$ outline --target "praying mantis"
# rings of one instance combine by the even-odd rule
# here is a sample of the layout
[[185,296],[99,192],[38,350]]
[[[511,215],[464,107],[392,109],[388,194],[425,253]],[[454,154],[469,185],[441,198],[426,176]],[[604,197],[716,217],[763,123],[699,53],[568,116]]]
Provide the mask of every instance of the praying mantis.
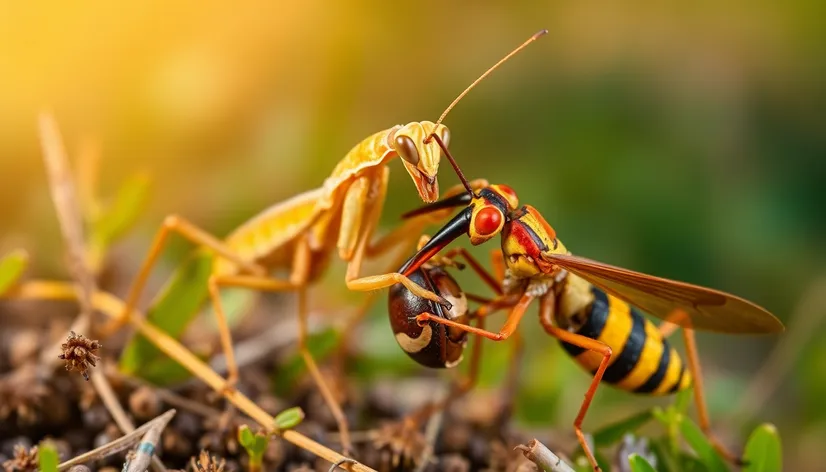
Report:
[[[208,284],[208,292],[218,324],[221,345],[227,360],[226,389],[232,389],[239,378],[233,351],[230,331],[220,297],[220,287],[239,287],[262,291],[295,291],[298,299],[298,347],[312,377],[337,422],[344,451],[351,449],[346,418],[307,348],[307,310],[306,289],[323,274],[333,252],[347,264],[345,282],[348,289],[355,291],[373,291],[400,283],[414,294],[447,306],[448,301],[418,285],[401,273],[393,272],[361,277],[361,264],[401,246],[412,246],[426,225],[440,220],[447,215],[433,214],[410,220],[381,238],[373,240],[388,190],[389,162],[399,156],[424,203],[431,203],[439,198],[437,175],[441,156],[441,147],[427,138],[435,133],[446,145],[450,140],[450,132],[442,122],[450,110],[479,82],[499,66],[548,31],[544,30],[532,36],[481,75],[451,103],[436,122],[424,121],[394,126],[366,138],[348,152],[321,186],[270,206],[221,239],[200,228],[183,217],[172,214],[164,219],[128,292],[120,323],[125,322],[133,311],[151,273],[171,234],[176,234],[216,254]],[[290,270],[287,278],[271,277],[269,271],[283,268]],[[457,195],[465,190],[460,184],[446,192],[445,196]],[[485,181],[474,181],[472,185],[479,188],[488,185]]]

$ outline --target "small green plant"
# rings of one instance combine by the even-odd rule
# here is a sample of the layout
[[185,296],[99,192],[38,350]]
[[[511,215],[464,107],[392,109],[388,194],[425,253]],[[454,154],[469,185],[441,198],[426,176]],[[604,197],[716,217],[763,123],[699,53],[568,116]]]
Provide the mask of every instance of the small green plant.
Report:
[[303,410],[299,407],[292,407],[281,412],[274,418],[274,424],[278,431],[282,431],[294,428],[296,426],[302,422],[305,416]]
[[635,453],[634,453],[629,456],[629,464],[631,468],[632,472],[656,472],[653,466],[648,463],[643,457]]
[[269,439],[268,436],[261,432],[253,433],[246,425],[242,425],[238,431],[238,440],[249,456],[248,472],[259,472],[262,468],[263,456],[268,444]]
[[59,456],[55,447],[50,441],[42,441],[37,448],[37,457],[39,469],[42,472],[58,472]]
[[[692,394],[691,389],[677,394],[674,402],[666,408],[655,408],[629,417],[604,427],[596,432],[593,437],[598,462],[604,471],[611,471],[610,462],[598,453],[616,446],[626,434],[632,434],[652,419],[661,424],[665,431],[661,436],[646,435],[648,445],[646,449],[651,452],[651,457],[656,458],[656,467],[635,451],[631,451],[627,458],[632,472],[674,472],[691,471],[714,472],[729,472],[737,469],[724,460],[699,427],[687,415],[686,411],[691,402]],[[782,470],[782,457],[781,442],[776,428],[770,424],[762,424],[754,430],[747,441],[743,458],[746,463],[742,470],[746,472],[774,472]],[[577,472],[591,470],[584,456],[580,454],[572,465]]]
[[782,451],[781,442],[776,428],[771,424],[764,424],[759,426],[753,431],[748,440],[745,449],[744,458],[747,464],[742,471],[746,472],[772,472],[782,470]]

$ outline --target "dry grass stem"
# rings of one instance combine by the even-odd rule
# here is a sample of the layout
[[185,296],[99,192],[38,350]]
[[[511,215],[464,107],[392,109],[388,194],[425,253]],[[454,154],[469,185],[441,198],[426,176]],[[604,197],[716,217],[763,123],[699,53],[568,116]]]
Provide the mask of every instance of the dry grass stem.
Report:
[[[93,327],[93,316],[89,299],[96,289],[94,279],[86,267],[83,226],[68,159],[60,132],[53,116],[47,113],[42,113],[39,118],[40,138],[51,193],[60,226],[68,252],[70,263],[70,270],[75,280],[79,281],[79,291],[78,296],[81,312],[70,328],[73,332],[90,332]],[[44,350],[40,358],[41,366],[57,365],[53,352],[60,348],[58,343],[54,349]],[[48,374],[50,369],[44,369]]]
[[39,122],[41,145],[51,193],[61,230],[64,237],[70,260],[70,269],[74,277],[78,281],[81,293],[78,298],[82,316],[87,317],[91,328],[92,320],[92,307],[89,302],[91,294],[95,292],[95,281],[87,267],[85,256],[86,252],[82,218],[70,166],[61,135],[54,117],[48,113],[42,113],[39,118]]
[[425,431],[425,435],[426,445],[421,455],[418,459],[418,465],[416,468],[416,472],[423,472],[431,462],[435,448],[435,443],[442,427],[444,416],[444,409],[439,409],[429,418]]
[[151,463],[157,469],[157,463],[161,463],[159,459],[154,453],[163,431],[166,426],[175,414],[175,410],[171,410],[153,420],[153,424],[143,436],[139,445],[133,453],[134,454],[127,455],[127,459],[122,468],[123,472],[145,472]]
[[[167,334],[150,323],[146,322],[140,314],[134,312],[129,315],[128,322],[159,349],[199,378],[215,391],[220,393],[233,405],[260,424],[266,430],[280,435],[286,440],[332,463],[345,459],[342,455],[293,430],[283,431],[274,431],[273,426],[274,418],[247,397],[235,390],[226,390],[228,382],[186,348]],[[3,295],[4,298],[39,300],[49,299],[54,300],[75,301],[77,297],[76,289],[72,284],[64,282],[35,280],[26,282]],[[115,320],[119,319],[124,307],[123,301],[109,293],[98,291],[92,296],[92,304],[98,311]],[[360,472],[376,472],[361,463],[355,463],[350,470]]]
[[137,428],[133,431],[102,446],[59,464],[58,469],[60,471],[67,470],[77,465],[101,459],[113,454],[119,453],[128,449],[140,441],[141,437],[154,426],[160,423],[165,424],[175,415],[175,409],[168,411],[152,420]]
[[543,444],[536,439],[532,439],[527,446],[523,445],[519,445],[515,449],[520,450],[525,456],[525,457],[533,462],[542,470],[546,472],[575,472],[572,468]]
[[[102,402],[113,418],[119,429],[125,434],[133,433],[135,429],[134,425],[118,400],[117,397],[110,384],[103,373],[99,371],[94,371],[91,376],[93,385],[101,399]],[[164,472],[167,470],[163,464],[157,457],[153,456],[152,461],[153,470],[160,472]]]

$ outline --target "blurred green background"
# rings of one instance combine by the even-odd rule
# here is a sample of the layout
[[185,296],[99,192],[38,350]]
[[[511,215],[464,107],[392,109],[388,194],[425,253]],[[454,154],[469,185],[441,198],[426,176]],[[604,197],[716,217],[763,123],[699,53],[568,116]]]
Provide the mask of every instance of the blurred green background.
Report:
[[[457,93],[513,47],[543,27],[551,31],[474,90],[448,117],[453,150],[468,175],[509,184],[543,213],[569,248],[579,254],[636,270],[720,288],[751,299],[777,314],[792,329],[806,317],[820,316],[825,307],[792,315],[826,260],[826,54],[826,9],[819,2],[700,2],[668,6],[655,2],[559,4],[555,2],[262,2],[243,6],[216,2],[170,1],[102,4],[4,3],[0,9],[0,176],[2,249],[24,246],[34,254],[35,274],[65,276],[64,258],[37,144],[35,116],[44,105],[55,111],[73,156],[89,145],[102,148],[101,184],[105,192],[139,169],[150,172],[154,182],[152,204],[118,255],[132,274],[164,214],[176,212],[221,235],[270,204],[317,186],[351,147],[374,132],[408,121],[435,120]],[[724,420],[751,392],[748,386],[780,337],[730,337],[702,334],[699,339],[715,426],[736,445],[744,428],[760,420],[778,423],[790,466],[806,467],[821,455],[826,433],[826,329],[819,327],[812,343],[800,346],[778,391],[742,421]],[[533,317],[527,317],[522,330],[530,338],[520,393],[520,420],[534,426],[553,425],[566,432],[589,379],[551,341],[537,335]],[[585,425],[590,429],[658,402],[603,388]],[[392,162],[391,192],[382,221],[385,231],[398,222],[398,214],[420,203],[399,162]],[[391,337],[382,301],[374,310],[364,348],[406,362]],[[485,357],[485,385],[495,388],[509,351],[506,346],[490,346]],[[335,265],[323,288],[355,303],[361,298],[343,293],[342,265]],[[445,164],[440,182],[443,190],[457,181]],[[479,282],[463,276],[465,289],[483,292]]]

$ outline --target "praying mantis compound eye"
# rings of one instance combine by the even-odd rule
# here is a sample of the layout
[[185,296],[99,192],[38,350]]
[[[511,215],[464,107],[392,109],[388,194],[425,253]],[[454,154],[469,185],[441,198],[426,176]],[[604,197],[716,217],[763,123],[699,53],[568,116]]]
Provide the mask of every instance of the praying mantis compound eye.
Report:
[[395,149],[399,156],[411,165],[417,165],[420,159],[419,154],[413,139],[406,135],[400,135],[395,137]]

